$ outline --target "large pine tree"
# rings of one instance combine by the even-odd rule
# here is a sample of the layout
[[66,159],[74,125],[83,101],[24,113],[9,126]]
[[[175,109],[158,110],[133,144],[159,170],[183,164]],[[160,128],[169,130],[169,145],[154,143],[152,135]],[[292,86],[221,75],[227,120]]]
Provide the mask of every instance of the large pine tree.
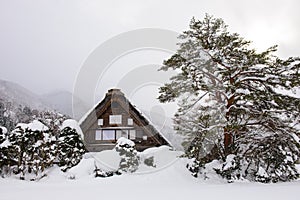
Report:
[[[169,80],[171,81],[160,88],[159,101],[166,102],[177,100],[179,104],[179,109],[175,116],[175,127],[178,132],[185,135],[190,145],[187,153],[192,157],[199,159],[206,155],[217,145],[218,153],[224,160],[227,155],[237,152],[240,147],[239,139],[251,135],[256,138],[274,135],[285,135],[294,136],[299,135],[299,130],[300,100],[292,92],[300,86],[300,59],[292,57],[284,60],[274,54],[277,50],[277,46],[271,47],[265,51],[259,52],[250,47],[251,42],[244,39],[236,33],[230,33],[223,20],[206,15],[203,21],[192,19],[189,30],[180,35],[181,42],[176,53],[163,63],[161,70],[174,70],[179,72]],[[217,142],[222,139],[222,144]]]

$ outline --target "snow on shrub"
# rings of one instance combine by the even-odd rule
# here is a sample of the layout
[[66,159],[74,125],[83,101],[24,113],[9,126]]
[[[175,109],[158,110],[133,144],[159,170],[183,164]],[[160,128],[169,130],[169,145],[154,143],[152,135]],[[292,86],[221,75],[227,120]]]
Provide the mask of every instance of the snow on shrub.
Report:
[[59,130],[58,124],[62,124],[60,122],[56,124],[50,119],[45,121],[50,124],[51,129],[39,120],[35,120],[28,124],[22,123],[17,124],[16,128],[9,134],[4,134],[5,130],[4,128],[0,128],[0,172],[3,177],[12,173],[20,175],[20,179],[37,180],[46,175],[46,170],[56,164],[60,166],[61,170],[65,171],[78,164],[82,158],[82,156],[85,152],[85,150],[81,135],[81,129],[78,134],[78,129],[80,129],[76,121],[72,120],[67,120]]
[[0,126],[0,144],[2,144],[6,139],[7,129],[4,127]]
[[8,172],[8,166],[12,164],[10,158],[11,148],[8,147],[10,144],[7,138],[7,129],[4,127],[0,126],[0,175],[3,176]]
[[200,163],[202,162],[196,159],[197,158],[192,158],[188,164],[187,162],[186,168],[192,173],[190,174],[196,178],[198,177],[199,173],[201,173],[200,170],[203,166],[204,165]]
[[82,140],[84,139],[84,135],[77,121],[72,119],[68,119],[64,121],[63,122],[60,128],[62,130],[67,127],[69,127],[75,129],[77,133],[81,138]]
[[132,141],[123,137],[122,137],[117,140],[117,144],[115,148],[115,149],[119,154],[121,156],[121,160],[119,165],[119,169],[118,171],[122,173],[123,172],[131,172],[129,173],[135,172],[138,168],[140,160],[138,154],[138,153],[135,147],[135,143]]
[[147,166],[152,167],[154,167],[155,169],[156,165],[154,160],[154,156],[150,156],[146,158],[145,158],[143,163]]
[[296,167],[300,157],[300,145],[291,134],[275,134],[263,137],[248,136],[240,140],[240,148],[236,155],[228,155],[225,162],[220,167],[215,169],[218,174],[230,181],[243,178],[253,181],[266,183],[273,182],[283,182],[297,179],[299,177],[299,173]]
[[10,143],[11,154],[12,161],[16,164],[13,168],[14,173],[20,174],[20,179],[26,179],[35,180],[40,178],[44,176],[43,172],[52,165],[55,158],[55,150],[56,146],[55,142],[56,138],[50,134],[48,127],[36,120],[31,123],[27,124],[18,124],[16,128],[11,133],[8,138]]
[[82,140],[80,135],[78,133],[75,128],[72,128],[68,126],[65,126],[60,132],[58,136],[58,140],[57,144],[58,144],[57,150],[57,154],[58,164],[61,168],[62,171],[65,171],[71,168],[79,163],[82,158],[82,156],[86,151]]
[[231,154],[226,157],[226,161],[218,166],[214,168],[217,174],[221,175],[222,177],[228,180],[228,182],[232,182],[241,178],[240,161],[236,155]]
[[[120,153],[115,147],[113,150],[106,150],[99,152],[95,153],[91,153],[85,154],[95,158],[95,164],[94,175],[97,177],[107,177],[115,175],[119,175],[123,173],[129,172],[136,173],[149,173],[157,171],[173,164],[178,158],[182,153],[182,152],[172,150],[172,148],[168,146],[152,147],[145,150],[141,152],[133,151],[133,154],[128,152],[132,152],[134,146],[135,146],[133,142],[124,138],[119,141],[118,147],[128,145],[126,149],[126,155],[131,154],[131,156],[125,157],[124,153]],[[131,165],[133,159],[134,167]],[[123,171],[120,167],[124,167]],[[135,169],[132,172],[131,169]],[[130,166],[128,169],[128,165]]]
[[94,172],[95,176],[95,177],[99,177],[104,178],[110,177],[116,175],[121,175],[121,172],[119,171],[105,171],[99,168],[98,169],[96,165]]

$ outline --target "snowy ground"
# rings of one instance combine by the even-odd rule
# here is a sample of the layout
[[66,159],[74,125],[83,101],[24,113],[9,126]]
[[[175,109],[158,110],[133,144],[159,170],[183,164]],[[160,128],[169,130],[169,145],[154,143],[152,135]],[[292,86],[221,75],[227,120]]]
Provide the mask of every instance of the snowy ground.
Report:
[[[146,166],[142,167],[136,174],[121,175],[108,178],[93,178],[92,171],[92,167],[95,162],[95,158],[105,160],[108,156],[108,152],[86,156],[84,160],[67,174],[60,172],[58,168],[50,170],[48,177],[44,178],[37,182],[21,181],[15,178],[0,178],[0,200],[18,200],[22,199],[35,200],[49,200],[70,199],[74,200],[95,199],[144,199],[142,200],[154,199],[220,199],[224,200],[229,199],[239,199],[243,200],[252,199],[270,199],[274,200],[279,199],[298,199],[300,185],[300,181],[288,183],[270,184],[265,184],[242,182],[228,184],[223,180],[215,178],[208,180],[197,179],[193,178],[185,168],[186,162],[182,159],[175,159],[179,152],[171,152],[167,153],[166,148],[162,148],[146,152],[148,153],[161,156],[157,160],[157,168],[151,171]],[[110,162],[107,166],[113,167],[114,163]],[[68,179],[68,177],[75,176],[75,180]],[[100,162],[96,165],[103,165]]]

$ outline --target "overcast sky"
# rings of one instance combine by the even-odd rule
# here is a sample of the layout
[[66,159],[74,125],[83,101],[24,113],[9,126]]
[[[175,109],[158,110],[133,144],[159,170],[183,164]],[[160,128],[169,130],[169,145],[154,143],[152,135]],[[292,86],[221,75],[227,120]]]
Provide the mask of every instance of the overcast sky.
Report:
[[[82,65],[92,51],[102,43],[114,36],[123,32],[146,27],[167,29],[179,32],[187,30],[190,19],[194,16],[198,19],[202,19],[206,13],[223,18],[228,25],[231,31],[237,32],[247,39],[252,40],[255,46],[261,49],[266,48],[274,44],[279,44],[279,54],[283,57],[300,55],[300,0],[253,0],[249,1],[237,0],[195,0],[191,1],[187,0],[181,1],[169,0],[165,1],[159,0],[142,1],[116,0],[105,1],[99,0],[80,1],[76,0],[0,0],[0,79],[3,79],[16,82],[33,91],[40,94],[60,89],[72,91],[76,76]],[[169,55],[162,54],[160,59]],[[155,63],[160,62],[156,57]]]

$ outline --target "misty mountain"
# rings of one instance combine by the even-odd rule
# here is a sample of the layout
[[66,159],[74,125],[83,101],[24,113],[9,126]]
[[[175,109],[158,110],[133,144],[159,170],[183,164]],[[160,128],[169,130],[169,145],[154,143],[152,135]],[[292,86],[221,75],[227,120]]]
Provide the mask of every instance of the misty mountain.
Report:
[[6,127],[9,132],[15,128],[18,123],[28,123],[34,120],[44,120],[46,124],[50,120],[61,120],[66,119],[69,117],[57,110],[55,110],[53,106],[44,101],[40,96],[17,84],[8,81],[0,80],[0,125]]
[[18,105],[30,107],[31,109],[42,110],[52,110],[51,106],[49,105],[40,98],[40,96],[23,87],[18,84],[9,81],[1,80],[0,81],[0,100],[7,102],[9,102],[13,105],[17,106]]
[[53,92],[42,95],[41,96],[40,98],[54,109],[66,115],[71,116],[73,115],[72,108],[72,93],[67,91],[57,91]]
[[[16,83],[4,80],[0,80],[0,102],[9,102],[16,108],[19,106],[24,107],[26,106],[32,109],[35,109],[39,111],[49,110],[52,111],[56,111],[60,113],[71,117],[73,116],[72,107],[72,93],[67,91],[57,91],[41,95],[36,94],[20,85]],[[75,102],[78,108],[85,106],[80,99],[75,99]],[[84,107],[83,111],[89,109]]]
[[[81,117],[89,110],[90,110],[90,107],[79,98],[77,97],[74,98],[72,93],[67,91],[57,91],[42,95],[41,94],[41,99],[53,108],[61,113],[69,116],[75,119],[76,120],[80,120]],[[77,113],[73,116],[73,109],[72,104],[73,106],[73,99],[74,101],[74,105],[76,108]],[[77,112],[81,111],[80,112],[80,113]]]
[[56,110],[60,113],[70,116],[72,116],[72,95],[70,92],[66,91],[53,92],[48,94],[42,95],[38,95],[18,84],[10,81],[0,80],[0,101],[9,102],[15,107],[21,106],[24,107],[26,106],[32,109],[35,109],[39,111],[48,110],[52,111]]

